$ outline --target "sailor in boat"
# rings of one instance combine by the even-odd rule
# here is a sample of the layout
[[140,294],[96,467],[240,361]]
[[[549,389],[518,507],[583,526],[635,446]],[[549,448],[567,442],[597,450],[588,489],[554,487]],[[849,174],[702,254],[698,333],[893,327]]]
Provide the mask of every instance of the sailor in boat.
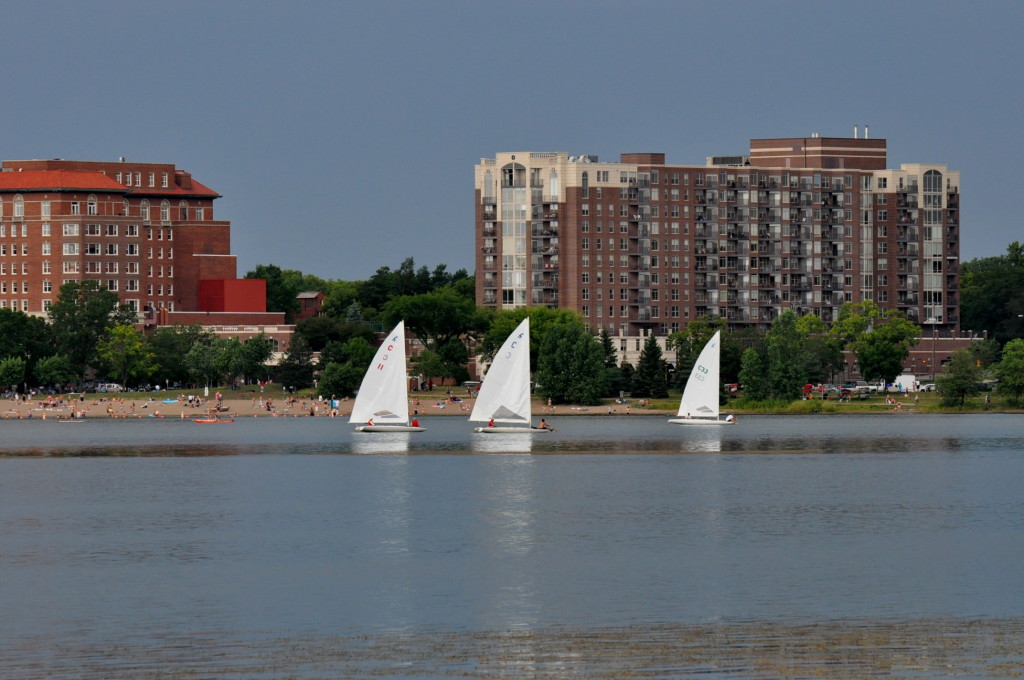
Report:
[[542,418],[539,424],[538,429],[544,430],[549,428],[548,427],[548,426],[545,420],[545,419]]
[[488,422],[487,427],[492,427],[493,429],[494,425],[495,427],[493,418],[491,418]]
[[419,427],[419,423],[418,419],[414,417],[411,422],[411,426],[414,427]]

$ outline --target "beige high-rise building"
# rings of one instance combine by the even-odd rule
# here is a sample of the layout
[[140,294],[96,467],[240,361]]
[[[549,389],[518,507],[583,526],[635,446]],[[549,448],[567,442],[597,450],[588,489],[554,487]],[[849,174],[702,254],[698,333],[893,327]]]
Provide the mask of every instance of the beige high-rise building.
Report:
[[704,165],[669,165],[663,153],[626,153],[616,162],[601,162],[597,157],[559,152],[510,152],[483,159],[475,168],[477,303],[503,309],[537,305],[577,309],[595,333],[606,329],[614,336],[668,335],[701,316],[724,317],[733,331],[750,325],[766,328],[786,308],[833,322],[843,303],[873,300],[884,309],[897,308],[911,320],[945,336],[959,331],[959,173],[939,164],[904,164],[888,170],[885,139],[869,139],[865,136],[752,139],[748,155],[709,157]]

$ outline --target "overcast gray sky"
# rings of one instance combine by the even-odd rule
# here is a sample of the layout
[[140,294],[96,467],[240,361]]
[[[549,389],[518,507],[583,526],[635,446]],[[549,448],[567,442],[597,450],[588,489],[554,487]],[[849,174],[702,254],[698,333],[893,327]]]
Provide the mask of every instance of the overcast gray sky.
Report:
[[473,269],[473,164],[499,151],[563,151],[616,161],[622,152],[665,151],[669,163],[702,164],[706,156],[746,153],[750,137],[851,136],[854,125],[870,125],[872,137],[888,139],[889,167],[916,162],[943,163],[962,173],[962,259],[1003,254],[1011,241],[1023,238],[1019,217],[1009,209],[1021,160],[1024,2],[642,2],[477,2],[301,1],[288,3],[184,0],[171,3],[128,1],[4,3],[1,156],[5,159],[54,158],[172,162],[221,194],[214,214],[231,222],[240,276],[258,264],[273,264],[332,279],[363,279],[412,255],[418,265]]

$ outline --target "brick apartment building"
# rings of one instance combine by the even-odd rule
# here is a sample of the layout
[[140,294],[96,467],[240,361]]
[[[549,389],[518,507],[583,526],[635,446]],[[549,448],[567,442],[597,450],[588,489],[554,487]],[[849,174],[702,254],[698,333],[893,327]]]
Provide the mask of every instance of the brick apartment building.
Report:
[[869,138],[865,137],[839,138],[819,137],[751,140],[748,155],[707,158],[706,165],[669,165],[663,153],[625,153],[618,162],[599,162],[598,157],[557,152],[510,152],[483,159],[475,168],[477,303],[501,309],[539,305],[577,309],[595,333],[605,329],[631,349],[649,332],[663,337],[701,316],[726,318],[730,330],[754,325],[765,329],[786,308],[833,322],[843,303],[873,300],[882,308],[897,308],[926,329],[926,336],[957,337],[959,329],[959,173],[937,164],[906,164],[887,170],[886,140]]
[[4,161],[0,170],[0,306],[43,317],[66,281],[97,280],[140,314],[140,321],[148,326],[198,323],[245,338],[268,328],[281,349],[287,344],[291,327],[283,327],[283,314],[266,312],[265,281],[236,280],[236,257],[230,253],[230,222],[214,218],[214,200],[221,196],[192,178],[191,174],[166,163],[51,160]]

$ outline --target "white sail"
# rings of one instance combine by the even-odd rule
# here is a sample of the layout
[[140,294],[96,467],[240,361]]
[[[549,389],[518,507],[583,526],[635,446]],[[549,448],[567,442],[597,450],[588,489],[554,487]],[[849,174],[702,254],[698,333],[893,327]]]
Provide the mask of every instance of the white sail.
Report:
[[407,385],[404,321],[401,321],[380,345],[363,379],[356,397],[350,419],[351,423],[367,423],[371,421],[381,424],[406,424],[409,416]]
[[508,338],[496,354],[481,386],[470,420],[476,422],[487,422],[493,419],[495,423],[526,425],[531,424],[530,375],[530,350],[529,317],[527,317]]
[[680,404],[678,416],[682,418],[705,418],[718,420],[719,414],[720,368],[720,332],[716,332],[700,353],[688,379]]

